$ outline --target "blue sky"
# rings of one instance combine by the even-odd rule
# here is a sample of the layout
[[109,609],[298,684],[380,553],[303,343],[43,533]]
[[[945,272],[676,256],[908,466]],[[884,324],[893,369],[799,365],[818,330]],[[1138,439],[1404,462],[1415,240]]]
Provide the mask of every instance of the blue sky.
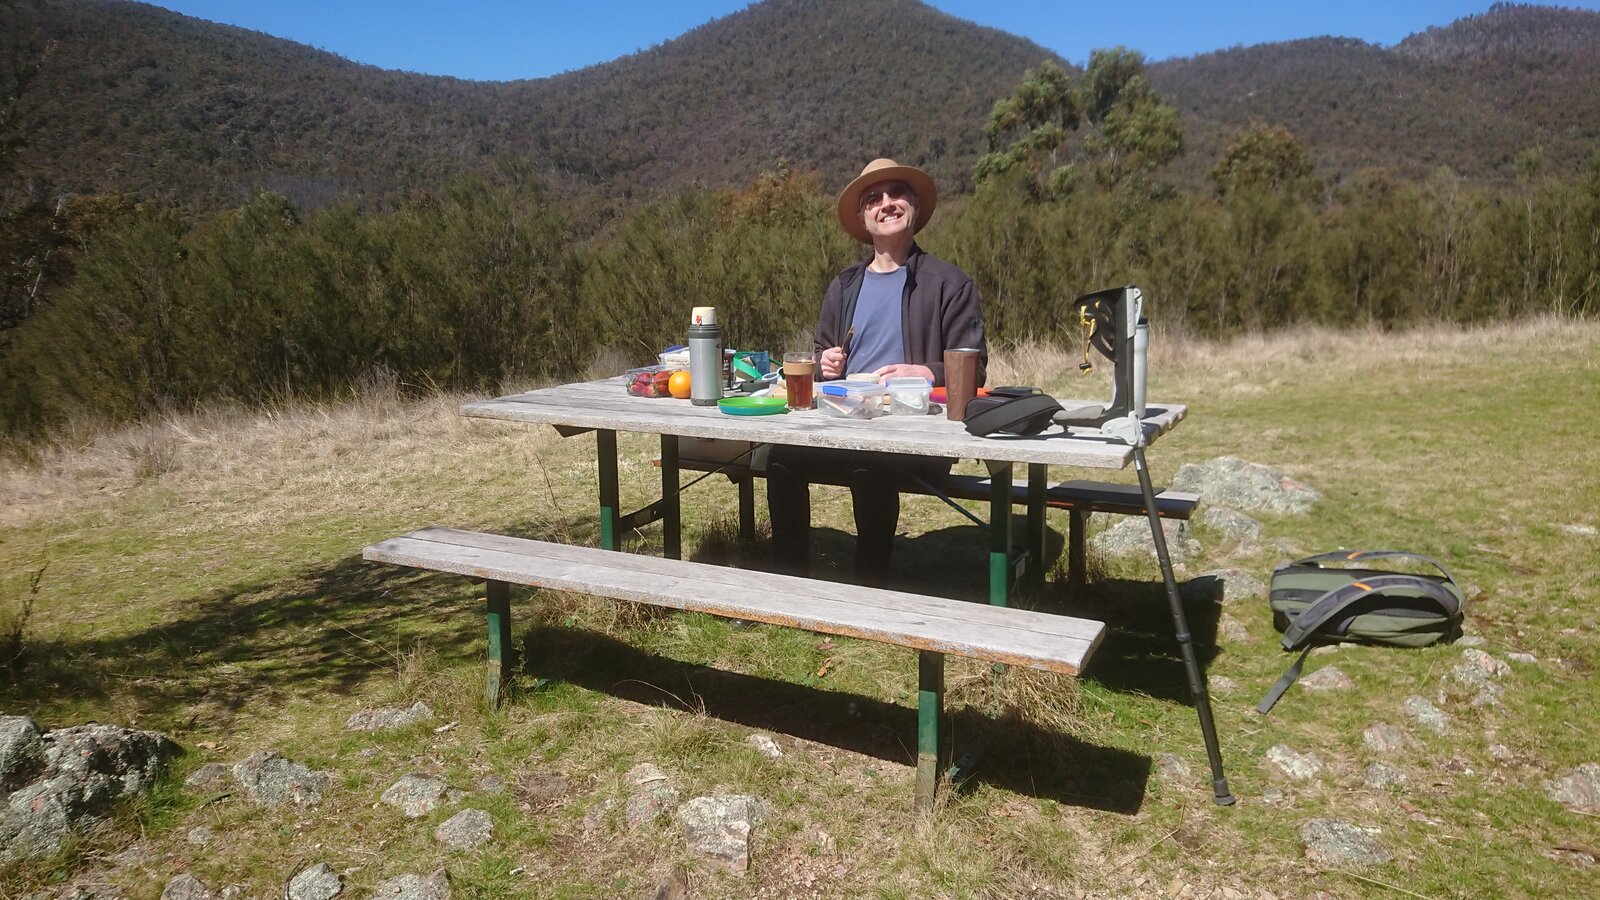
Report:
[[[744,0],[457,0],[160,0],[156,5],[204,19],[265,32],[380,67],[481,80],[503,80],[540,77],[604,62],[661,43],[701,24],[744,8]],[[1325,35],[1352,37],[1388,46],[1415,32],[1487,10],[1492,0],[1345,0],[1341,2],[1265,0],[1110,0],[933,0],[932,5],[955,16],[1024,36],[1081,65],[1094,48],[1122,45],[1144,52],[1151,61],[1243,45]],[[1600,9],[1600,0],[1566,0],[1559,5]]]

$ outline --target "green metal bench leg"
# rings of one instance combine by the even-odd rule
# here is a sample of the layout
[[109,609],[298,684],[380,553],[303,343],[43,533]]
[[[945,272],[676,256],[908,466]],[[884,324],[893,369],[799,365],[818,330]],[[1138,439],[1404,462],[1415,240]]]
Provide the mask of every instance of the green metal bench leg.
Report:
[[670,559],[681,559],[681,516],[679,464],[679,440],[677,435],[662,434],[660,438],[661,476],[662,498],[660,508],[663,524],[663,557]]
[[1086,534],[1089,512],[1073,508],[1070,512],[1068,539],[1068,583],[1073,586],[1083,586],[1087,580],[1086,549]]
[[918,654],[919,684],[918,717],[918,751],[915,795],[917,808],[924,812],[932,812],[939,775],[940,740],[939,733],[944,687],[944,655],[934,651],[920,650]]
[[487,702],[490,709],[498,708],[503,685],[514,670],[515,653],[511,631],[509,598],[510,586],[505,582],[491,580],[486,582],[486,604],[488,633]]
[[619,534],[620,502],[619,498],[616,431],[611,430],[596,430],[600,517],[600,541],[602,549],[617,550],[619,545]]

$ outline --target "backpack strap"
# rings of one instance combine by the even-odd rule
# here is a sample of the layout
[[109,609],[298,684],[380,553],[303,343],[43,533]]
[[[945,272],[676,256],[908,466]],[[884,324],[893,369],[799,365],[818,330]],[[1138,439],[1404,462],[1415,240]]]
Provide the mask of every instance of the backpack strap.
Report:
[[1285,692],[1301,676],[1303,663],[1313,647],[1308,644],[1297,658],[1281,676],[1258,705],[1257,712],[1264,715],[1268,713]]
[[1454,584],[1455,580],[1451,574],[1442,564],[1431,558],[1419,554],[1395,550],[1339,550],[1313,555],[1299,560],[1289,565],[1319,565],[1325,562],[1337,562],[1352,563],[1384,558],[1407,558],[1424,562],[1438,569],[1448,581]]
[[1394,574],[1367,578],[1363,581],[1352,581],[1325,593],[1302,612],[1285,629],[1282,645],[1287,651],[1296,649],[1324,624],[1354,603],[1371,594],[1398,587],[1412,589],[1437,602],[1448,617],[1455,618],[1460,614],[1460,602],[1456,596],[1437,581],[1413,575]]
[[[1443,611],[1452,618],[1459,616],[1460,602],[1456,595],[1435,580],[1414,575],[1395,574],[1373,577],[1347,583],[1323,594],[1287,626],[1281,643],[1285,650],[1295,650],[1304,645],[1302,652],[1281,676],[1257,706],[1258,713],[1266,714],[1301,674],[1303,664],[1311,649],[1310,639],[1318,629],[1351,605],[1371,594],[1399,587],[1413,589],[1439,604]],[[1345,558],[1344,553],[1318,555],[1299,562],[1312,563],[1323,557]],[[1379,551],[1385,555],[1412,556],[1416,555],[1395,551]]]

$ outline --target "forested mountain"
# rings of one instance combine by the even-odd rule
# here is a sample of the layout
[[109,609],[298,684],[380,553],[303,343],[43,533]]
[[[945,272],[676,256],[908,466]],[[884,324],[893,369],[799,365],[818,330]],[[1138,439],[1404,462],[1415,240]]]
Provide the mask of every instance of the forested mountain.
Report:
[[1483,14],[1413,35],[1391,49],[1347,39],[1321,38],[1238,48],[1150,65],[1150,74],[1164,98],[1184,111],[1191,151],[1184,167],[1191,175],[1209,166],[1230,136],[1253,119],[1285,125],[1309,146],[1322,174],[1336,176],[1368,166],[1387,167],[1416,178],[1443,166],[1476,181],[1510,181],[1518,154],[1537,147],[1550,167],[1569,172],[1600,147],[1600,13],[1559,8],[1500,4]]
[[[20,0],[0,7],[0,47],[8,72],[41,62],[5,129],[26,142],[15,156],[11,188],[30,185],[37,192],[132,192],[207,210],[236,204],[258,189],[278,190],[304,209],[344,195],[373,201],[436,184],[456,172],[488,169],[505,157],[524,159],[539,179],[559,189],[600,186],[624,201],[633,191],[687,184],[738,185],[783,158],[834,183],[880,152],[924,165],[951,188],[965,188],[982,145],[981,125],[994,100],[1009,94],[1025,69],[1053,55],[1027,40],[953,18],[913,0],[767,0],[638,54],[547,79],[488,84],[381,70],[287,41],[120,0]],[[1336,178],[1370,165],[1418,176],[1444,165],[1474,180],[1510,181],[1516,154],[1537,145],[1551,170],[1572,172],[1600,139],[1600,14],[1544,7],[1498,6],[1488,13],[1413,36],[1392,50],[1351,40],[1316,39],[1242,48],[1154,64],[1149,72],[1163,96],[1182,110],[1189,151],[1174,175],[1196,185],[1234,132],[1255,118],[1289,126],[1308,146],[1321,174]]]
[[[428,184],[451,172],[488,166],[502,156],[524,157],[552,184],[588,183],[618,188],[743,181],[782,158],[835,176],[858,169],[865,156],[880,152],[927,165],[945,179],[966,179],[980,148],[979,125],[996,98],[1010,92],[1025,69],[1049,54],[1025,40],[954,19],[912,0],[769,0],[636,55],[554,78],[503,83],[478,83],[377,70],[285,41],[136,4],[101,0],[18,0],[21,21],[3,37],[9,55],[54,45],[19,118],[29,142],[22,166],[46,182],[81,191],[126,190],[200,199],[205,206],[237,202],[257,186],[274,189],[305,205],[340,191],[371,196]],[[896,41],[896,53],[883,53],[883,39]]]

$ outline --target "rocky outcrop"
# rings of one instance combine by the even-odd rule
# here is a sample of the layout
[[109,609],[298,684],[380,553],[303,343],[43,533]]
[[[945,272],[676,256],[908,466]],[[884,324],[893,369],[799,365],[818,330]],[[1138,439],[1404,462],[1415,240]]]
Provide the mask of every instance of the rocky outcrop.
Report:
[[4,809],[0,813],[0,865],[31,857],[47,856],[57,851],[74,828],[107,812],[117,800],[147,791],[181,749],[160,733],[93,724],[42,732],[32,720],[9,716],[0,721],[0,783],[5,784]]
[[1235,510],[1261,511],[1278,514],[1305,514],[1322,498],[1319,492],[1272,467],[1232,457],[1220,457],[1201,463],[1189,463],[1181,467],[1170,485],[1171,490],[1198,493],[1208,506],[1226,507]]

